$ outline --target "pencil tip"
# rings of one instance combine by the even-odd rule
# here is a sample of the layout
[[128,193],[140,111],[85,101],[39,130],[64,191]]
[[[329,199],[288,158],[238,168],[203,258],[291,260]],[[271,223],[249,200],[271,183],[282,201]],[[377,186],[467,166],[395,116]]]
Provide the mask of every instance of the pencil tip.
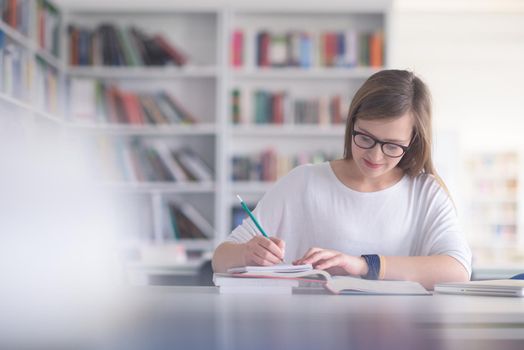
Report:
[[244,201],[242,199],[238,194],[236,195],[238,199],[242,202]]

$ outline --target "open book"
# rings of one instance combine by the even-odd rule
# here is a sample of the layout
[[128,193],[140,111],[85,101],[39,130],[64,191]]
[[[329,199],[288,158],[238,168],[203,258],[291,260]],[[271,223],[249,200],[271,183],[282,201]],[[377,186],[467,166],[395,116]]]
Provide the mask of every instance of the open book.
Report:
[[[221,277],[240,278],[287,279],[297,280],[305,282],[314,282],[321,283],[328,290],[335,294],[348,293],[381,294],[414,295],[428,295],[430,294],[423,286],[416,282],[408,281],[399,281],[369,280],[347,276],[332,276],[326,271],[313,269],[311,265],[299,266],[298,269],[303,271],[297,271],[297,266],[293,265],[276,265],[267,267],[254,267],[248,266],[241,268],[229,269],[227,274],[215,274]],[[246,272],[238,272],[240,270]]]

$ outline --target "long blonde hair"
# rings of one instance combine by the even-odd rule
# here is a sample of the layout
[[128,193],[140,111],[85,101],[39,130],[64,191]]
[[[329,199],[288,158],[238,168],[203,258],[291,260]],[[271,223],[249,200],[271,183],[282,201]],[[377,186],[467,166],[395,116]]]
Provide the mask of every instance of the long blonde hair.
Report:
[[409,112],[413,115],[414,121],[411,144],[408,150],[397,165],[408,175],[413,176],[423,173],[433,175],[443,188],[449,193],[448,189],[436,172],[433,164],[431,151],[432,141],[432,126],[431,95],[425,83],[413,73],[405,70],[382,70],[372,75],[359,89],[352,100],[348,115],[345,134],[344,159],[352,159],[352,133],[356,119],[371,120],[397,118]]

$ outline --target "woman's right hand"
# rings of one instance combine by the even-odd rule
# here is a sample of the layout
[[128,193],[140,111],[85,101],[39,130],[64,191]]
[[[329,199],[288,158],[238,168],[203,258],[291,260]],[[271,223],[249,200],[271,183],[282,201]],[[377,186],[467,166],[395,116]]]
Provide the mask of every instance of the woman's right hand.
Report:
[[285,249],[285,241],[275,237],[266,238],[266,237],[257,235],[244,244],[244,251],[243,253],[245,266],[254,265],[269,266],[283,262]]

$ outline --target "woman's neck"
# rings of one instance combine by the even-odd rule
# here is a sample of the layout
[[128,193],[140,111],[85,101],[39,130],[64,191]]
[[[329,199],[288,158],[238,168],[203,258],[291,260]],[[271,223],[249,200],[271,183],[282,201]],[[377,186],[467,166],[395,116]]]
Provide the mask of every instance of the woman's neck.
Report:
[[382,190],[390,187],[401,180],[404,174],[403,170],[397,167],[378,177],[374,178],[367,177],[363,175],[354,161],[346,159],[339,159],[331,162],[332,169],[339,180],[345,185],[350,188],[360,192],[373,192]]

